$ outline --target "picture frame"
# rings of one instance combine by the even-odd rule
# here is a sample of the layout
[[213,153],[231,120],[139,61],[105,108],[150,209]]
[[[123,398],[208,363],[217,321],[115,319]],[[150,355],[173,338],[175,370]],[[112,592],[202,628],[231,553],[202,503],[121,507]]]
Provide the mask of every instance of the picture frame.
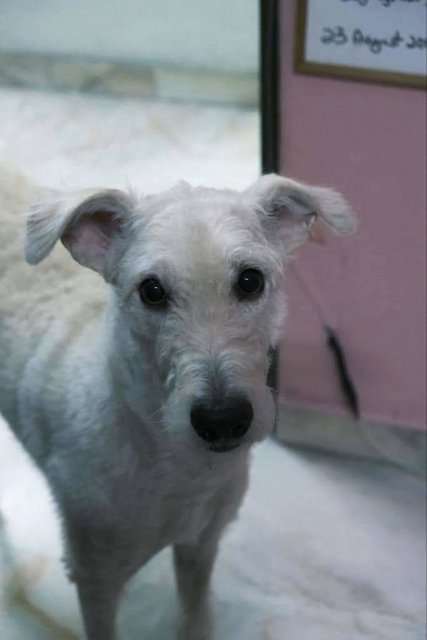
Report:
[[426,33],[427,2],[423,0],[299,0],[298,5],[295,59],[295,69],[296,73],[416,88],[427,88],[426,69],[427,38]]

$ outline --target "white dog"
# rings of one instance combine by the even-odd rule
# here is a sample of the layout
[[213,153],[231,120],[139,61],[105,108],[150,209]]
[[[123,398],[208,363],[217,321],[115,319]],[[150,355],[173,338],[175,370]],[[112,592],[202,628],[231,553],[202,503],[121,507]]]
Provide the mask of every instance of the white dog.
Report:
[[88,640],[114,640],[115,619],[120,593],[125,582],[160,549],[173,544],[177,582],[183,609],[181,637],[186,640],[210,640],[213,636],[209,597],[209,580],[223,528],[235,517],[247,485],[249,448],[269,434],[274,420],[274,402],[266,381],[270,350],[277,342],[285,308],[281,276],[294,247],[304,242],[316,217],[322,219],[341,235],[351,232],[354,218],[342,197],[330,189],[314,188],[275,175],[265,176],[244,192],[198,188],[182,184],[161,195],[146,196],[114,190],[80,192],[73,195],[47,192],[28,211],[24,255],[31,266],[43,261],[60,239],[76,262],[59,246],[42,265],[32,270],[23,260],[20,213],[34,196],[34,187],[21,177],[2,168],[0,178],[0,408],[20,441],[46,476],[62,517],[70,573],[77,587]]

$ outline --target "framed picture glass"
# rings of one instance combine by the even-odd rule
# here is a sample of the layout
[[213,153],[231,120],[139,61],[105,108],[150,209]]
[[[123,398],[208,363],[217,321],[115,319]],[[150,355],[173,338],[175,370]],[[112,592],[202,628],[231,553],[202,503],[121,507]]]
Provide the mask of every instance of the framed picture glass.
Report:
[[297,27],[296,70],[301,73],[331,76],[362,81],[367,81],[421,88],[426,86],[427,10],[427,0],[300,0]]

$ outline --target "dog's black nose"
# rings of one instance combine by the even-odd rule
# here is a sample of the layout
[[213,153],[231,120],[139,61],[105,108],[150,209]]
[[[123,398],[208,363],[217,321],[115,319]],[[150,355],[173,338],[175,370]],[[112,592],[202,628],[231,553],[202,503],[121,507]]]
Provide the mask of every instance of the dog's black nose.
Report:
[[218,404],[212,406],[206,403],[200,402],[195,403],[191,411],[191,423],[197,434],[204,440],[215,447],[216,446],[226,449],[229,444],[238,442],[247,432],[251,424],[253,417],[253,411],[251,403],[245,398],[239,397],[225,399]]

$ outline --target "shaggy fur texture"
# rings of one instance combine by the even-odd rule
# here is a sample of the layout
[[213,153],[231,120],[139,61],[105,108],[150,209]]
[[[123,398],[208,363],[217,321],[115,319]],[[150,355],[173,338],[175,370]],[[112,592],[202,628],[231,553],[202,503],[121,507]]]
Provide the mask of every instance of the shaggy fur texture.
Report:
[[[116,639],[114,620],[122,587],[129,577],[163,547],[173,544],[177,582],[183,610],[180,634],[184,640],[211,640],[213,636],[209,592],[209,580],[222,530],[236,515],[246,488],[250,445],[265,438],[273,426],[274,404],[266,380],[269,348],[277,342],[285,308],[282,284],[283,269],[294,248],[306,240],[314,219],[321,218],[339,233],[350,233],[354,220],[343,198],[331,190],[309,187],[278,176],[265,176],[243,193],[192,187],[184,183],[161,195],[147,196],[113,190],[79,192],[71,195],[52,191],[37,196],[34,185],[2,166],[0,173],[0,406],[14,433],[45,474],[61,514],[70,575],[76,581],[88,640]],[[238,395],[249,399],[253,410],[253,423],[231,452],[215,453],[191,426],[191,410],[196,401],[220,405],[223,399]],[[266,281],[261,295],[241,300],[235,291],[240,272],[249,268],[261,271]],[[138,285],[155,276],[169,295],[167,307],[156,308],[141,302]],[[35,269],[25,264],[20,213],[35,200],[28,210],[24,253],[29,264],[41,263]],[[60,238],[75,262],[61,246],[55,246]]]

